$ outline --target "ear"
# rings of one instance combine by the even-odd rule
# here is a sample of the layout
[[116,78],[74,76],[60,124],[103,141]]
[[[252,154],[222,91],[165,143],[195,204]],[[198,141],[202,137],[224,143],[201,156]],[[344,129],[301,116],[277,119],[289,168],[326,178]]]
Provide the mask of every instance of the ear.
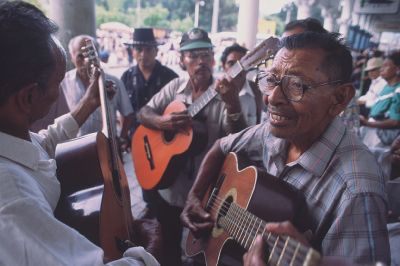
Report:
[[30,113],[34,104],[38,99],[41,93],[39,88],[38,83],[32,83],[25,86],[17,92],[15,100],[17,106],[22,112],[26,113]]
[[332,104],[329,110],[329,114],[330,114],[334,117],[341,113],[346,108],[348,104],[354,96],[355,95],[355,91],[354,87],[351,83],[347,83],[336,87],[333,94],[332,95]]
[[179,67],[180,66],[182,70],[186,71],[187,69],[183,61],[184,61],[184,57],[182,52],[181,54],[179,63]]

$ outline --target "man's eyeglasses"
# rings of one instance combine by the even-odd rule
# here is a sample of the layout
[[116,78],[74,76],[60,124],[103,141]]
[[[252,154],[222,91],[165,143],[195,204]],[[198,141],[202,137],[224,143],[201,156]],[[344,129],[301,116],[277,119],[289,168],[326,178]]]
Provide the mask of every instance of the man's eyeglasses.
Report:
[[213,57],[213,52],[211,51],[189,51],[191,52],[186,52],[185,56],[186,56],[192,60],[197,60],[201,58],[202,59],[206,61],[208,61],[212,59]]
[[276,75],[270,72],[260,70],[257,75],[258,86],[261,92],[265,95],[271,95],[273,91],[277,86],[281,87],[283,93],[288,100],[296,102],[301,100],[306,90],[332,84],[340,83],[341,80],[330,81],[318,84],[313,86],[304,84],[304,83],[300,77],[291,75],[285,75],[279,80]]

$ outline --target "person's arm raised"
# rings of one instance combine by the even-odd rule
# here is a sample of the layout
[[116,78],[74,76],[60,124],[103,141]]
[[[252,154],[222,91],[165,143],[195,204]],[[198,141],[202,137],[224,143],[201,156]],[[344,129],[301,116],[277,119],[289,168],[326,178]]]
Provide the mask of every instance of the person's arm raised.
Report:
[[98,83],[100,71],[96,68],[91,79],[89,87],[87,89],[85,94],[78,104],[75,109],[71,111],[71,114],[76,121],[80,127],[93,112],[97,109],[100,104],[100,99]]

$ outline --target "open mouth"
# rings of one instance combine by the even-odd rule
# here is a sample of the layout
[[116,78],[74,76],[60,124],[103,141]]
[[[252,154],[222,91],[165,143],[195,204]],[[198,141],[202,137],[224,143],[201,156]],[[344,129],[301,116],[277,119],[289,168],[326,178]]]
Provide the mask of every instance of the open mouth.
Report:
[[283,114],[277,114],[269,113],[269,116],[271,125],[278,126],[282,126],[287,124],[291,119],[290,117],[282,115]]

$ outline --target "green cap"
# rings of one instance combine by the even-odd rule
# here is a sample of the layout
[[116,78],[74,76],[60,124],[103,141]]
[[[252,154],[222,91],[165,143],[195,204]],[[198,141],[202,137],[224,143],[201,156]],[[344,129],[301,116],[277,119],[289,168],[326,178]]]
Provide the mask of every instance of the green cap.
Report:
[[188,32],[183,34],[180,44],[180,51],[186,51],[196,49],[209,48],[213,48],[213,46],[209,37],[208,36],[207,32],[202,29],[198,28],[193,28]]

